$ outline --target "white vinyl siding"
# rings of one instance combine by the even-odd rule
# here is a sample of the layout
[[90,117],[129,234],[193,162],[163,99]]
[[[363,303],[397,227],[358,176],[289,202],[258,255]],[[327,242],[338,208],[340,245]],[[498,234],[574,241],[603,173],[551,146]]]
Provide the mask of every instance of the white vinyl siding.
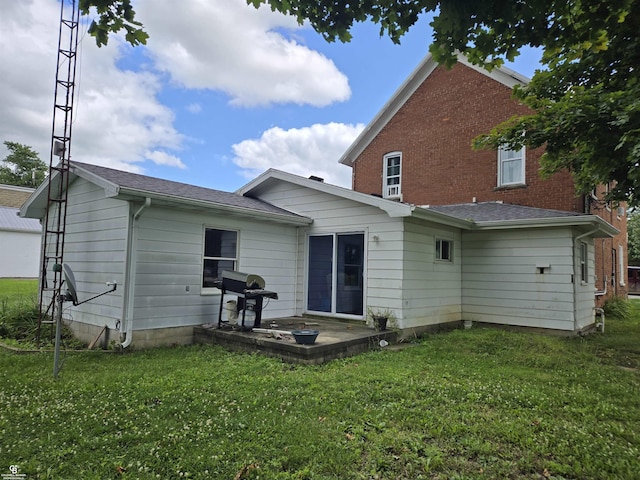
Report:
[[[293,315],[295,298],[294,285],[296,262],[296,228],[288,226],[212,213],[208,214],[169,209],[155,208],[151,205],[139,219],[134,325],[134,330],[194,325],[217,321],[220,295],[200,295],[200,288],[202,273],[203,225],[214,225],[219,229],[238,232],[237,270],[260,275],[265,279],[266,288],[278,292],[279,300],[270,300],[263,311],[263,319],[275,318]],[[230,295],[222,301],[235,299],[235,295]]]
[[[390,217],[379,209],[317,191],[312,191],[290,184],[280,183],[269,187],[269,192],[261,192],[261,198],[279,206],[313,218],[313,226],[300,229],[308,235],[364,231],[366,259],[365,268],[365,308],[389,308],[397,315],[399,328],[412,328],[461,320],[461,265],[454,260],[463,258],[460,251],[460,233],[459,229],[437,226],[422,221]],[[298,244],[301,252],[299,259],[298,277],[299,299],[297,313],[304,313],[305,283],[306,236],[302,234]],[[435,237],[451,239],[453,247],[452,262],[435,262]]]
[[0,229],[0,244],[2,247],[2,252],[0,252],[0,278],[38,278],[40,267],[41,232],[37,231],[33,232],[13,230],[4,230]]
[[[70,309],[65,315],[70,315],[74,322],[85,323],[100,327],[105,325],[114,329],[122,317],[125,271],[125,260],[127,240],[129,206],[127,202],[104,197],[104,189],[79,178],[69,186],[65,238],[64,261],[73,270],[77,285],[78,299],[82,301],[107,290],[106,282],[118,282],[117,291]],[[53,280],[53,273],[49,272],[48,279]],[[50,241],[49,248],[53,248],[54,242]],[[52,222],[54,214],[48,218]]]
[[[413,220],[405,220],[404,228],[403,285],[402,289],[403,315],[403,328],[411,328],[457,321],[461,320],[462,310],[462,283],[461,270],[460,231]],[[450,237],[453,243],[452,262],[435,262],[435,238]],[[388,292],[387,295],[397,295],[397,292]]]
[[367,306],[382,308],[388,307],[400,313],[402,306],[402,299],[398,292],[402,290],[403,232],[403,219],[392,218],[377,208],[322,192],[308,189],[292,184],[281,182],[275,185],[270,186],[269,191],[261,193],[260,198],[271,203],[299,214],[314,218],[313,225],[300,229],[298,267],[298,300],[296,313],[301,315],[305,311],[306,287],[305,269],[307,254],[307,236],[318,234],[349,233],[365,232],[365,313]]
[[508,186],[525,184],[525,149],[517,150],[512,150],[505,148],[500,148],[498,151],[498,186]]
[[[463,232],[464,260],[462,269],[463,287],[463,320],[564,330],[574,330],[573,237],[570,229],[539,229],[528,230],[469,232]],[[541,274],[537,265],[548,265]]]

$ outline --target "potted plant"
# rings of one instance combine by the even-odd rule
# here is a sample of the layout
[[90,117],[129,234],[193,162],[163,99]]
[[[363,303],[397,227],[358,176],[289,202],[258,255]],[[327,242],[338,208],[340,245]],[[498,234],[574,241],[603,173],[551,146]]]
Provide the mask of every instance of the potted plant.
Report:
[[377,331],[385,331],[388,325],[392,327],[396,327],[397,319],[393,311],[387,308],[381,309],[374,309],[368,308],[367,312],[368,314],[368,323],[370,322]]

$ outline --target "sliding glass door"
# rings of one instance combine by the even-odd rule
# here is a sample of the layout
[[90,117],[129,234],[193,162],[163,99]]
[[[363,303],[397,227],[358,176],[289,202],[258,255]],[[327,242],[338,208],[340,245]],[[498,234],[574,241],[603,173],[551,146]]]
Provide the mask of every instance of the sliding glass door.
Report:
[[364,277],[364,233],[359,233],[314,235],[309,237],[309,247],[307,297],[307,311],[321,312],[362,316],[363,312]]

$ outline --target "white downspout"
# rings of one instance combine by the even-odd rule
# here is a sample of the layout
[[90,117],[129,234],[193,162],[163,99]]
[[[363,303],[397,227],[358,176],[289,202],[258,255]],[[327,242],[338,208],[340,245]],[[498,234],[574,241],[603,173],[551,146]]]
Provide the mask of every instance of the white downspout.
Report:
[[125,281],[127,286],[126,292],[125,307],[126,305],[124,332],[125,338],[121,345],[122,350],[126,348],[132,343],[133,320],[133,303],[135,299],[135,277],[137,262],[137,221],[144,209],[151,205],[151,199],[147,196],[144,203],[134,214],[131,220],[130,229],[129,244],[127,248],[127,258],[126,277]]
[[574,254],[573,252],[574,260],[574,279],[573,286],[574,292],[573,296],[574,324],[574,332],[578,329],[579,325],[578,324],[577,313],[578,309],[577,305],[578,289],[577,273],[576,250],[579,246],[579,241],[584,238],[590,236],[599,231],[599,227],[578,236],[574,238]]

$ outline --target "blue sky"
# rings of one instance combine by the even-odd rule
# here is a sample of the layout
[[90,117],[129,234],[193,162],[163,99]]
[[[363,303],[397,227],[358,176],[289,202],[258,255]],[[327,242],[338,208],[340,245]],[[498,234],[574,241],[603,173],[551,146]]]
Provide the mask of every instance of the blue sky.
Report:
[[[327,43],[309,27],[299,27],[294,20],[264,9],[256,11],[242,0],[181,0],[179,10],[171,0],[139,0],[135,3],[138,16],[151,36],[147,46],[133,48],[114,37],[106,48],[98,49],[91,37],[82,36],[77,75],[75,122],[73,128],[72,159],[223,190],[233,191],[270,166],[306,176],[316,174],[335,184],[349,186],[350,168],[336,164],[341,154],[425,56],[432,36],[426,15],[404,37],[400,46],[381,36],[377,24],[357,24],[350,43]],[[0,141],[15,141],[32,146],[48,164],[59,15],[57,0],[23,0],[4,5],[0,25],[0,59],[4,65],[0,91]],[[527,50],[509,67],[530,78],[538,64],[539,53]],[[82,28],[86,29],[91,18],[84,18]],[[0,159],[7,154],[1,146]]]

